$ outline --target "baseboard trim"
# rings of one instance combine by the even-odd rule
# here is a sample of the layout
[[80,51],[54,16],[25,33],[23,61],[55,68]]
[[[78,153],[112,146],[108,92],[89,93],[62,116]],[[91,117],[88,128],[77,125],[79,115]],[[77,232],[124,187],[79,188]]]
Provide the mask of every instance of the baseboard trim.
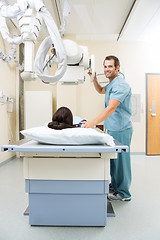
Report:
[[14,155],[14,156],[2,162],[0,162],[0,167],[15,159],[16,157],[16,155]]
[[145,152],[131,152],[131,155],[146,155]]

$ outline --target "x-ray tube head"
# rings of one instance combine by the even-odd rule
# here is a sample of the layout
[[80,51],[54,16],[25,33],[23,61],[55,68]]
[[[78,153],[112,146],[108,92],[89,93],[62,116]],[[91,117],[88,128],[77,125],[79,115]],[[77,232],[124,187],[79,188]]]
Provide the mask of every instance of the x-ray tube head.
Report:
[[75,42],[71,40],[63,40],[63,42],[65,50],[67,57],[67,65],[74,65],[79,64],[83,57],[83,52],[81,47]]

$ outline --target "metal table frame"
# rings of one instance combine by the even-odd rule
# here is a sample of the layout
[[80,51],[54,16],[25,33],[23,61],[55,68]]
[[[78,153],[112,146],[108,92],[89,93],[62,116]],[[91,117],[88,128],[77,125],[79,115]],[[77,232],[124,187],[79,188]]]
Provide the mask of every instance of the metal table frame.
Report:
[[[115,146],[113,147],[106,145],[107,144],[101,145],[52,145],[39,143],[35,141],[26,139],[24,139],[14,144],[4,145],[1,147],[1,151],[17,152],[20,153],[21,158],[22,157],[45,157],[43,156],[49,157],[56,156],[61,157],[65,156],[70,157],[74,157],[79,154],[85,156],[95,157],[97,154],[97,156],[102,155],[111,157],[115,154],[122,152],[122,151],[127,152],[129,151],[129,147],[121,144],[115,140]],[[107,216],[115,216],[115,214],[110,201],[108,201],[107,204]],[[28,206],[24,214],[29,216],[29,208]]]

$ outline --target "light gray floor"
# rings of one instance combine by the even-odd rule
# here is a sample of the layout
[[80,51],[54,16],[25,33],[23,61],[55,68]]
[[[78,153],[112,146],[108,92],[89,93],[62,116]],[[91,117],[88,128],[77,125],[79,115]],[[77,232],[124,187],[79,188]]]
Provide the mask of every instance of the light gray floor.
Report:
[[132,155],[132,168],[133,178],[131,190],[132,194],[132,202],[114,202],[113,206],[117,216],[108,218],[108,222],[106,227],[33,227],[28,224],[28,216],[24,216],[23,213],[28,203],[27,195],[25,193],[23,175],[23,164],[22,159],[15,159],[0,167],[0,240],[45,240],[90,240],[88,239],[97,240],[159,240],[160,238],[160,160],[160,156],[151,157],[147,157],[143,155]]

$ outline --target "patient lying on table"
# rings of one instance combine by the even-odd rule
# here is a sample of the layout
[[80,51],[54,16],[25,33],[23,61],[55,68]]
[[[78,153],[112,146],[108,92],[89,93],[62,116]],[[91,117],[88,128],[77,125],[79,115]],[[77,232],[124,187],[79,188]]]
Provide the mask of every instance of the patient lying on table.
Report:
[[[110,146],[115,146],[114,140],[112,139],[114,138],[109,135],[104,133],[101,133],[95,129],[91,128],[81,128],[82,122],[87,120],[82,120],[79,116],[76,120],[73,117],[72,113],[69,108],[64,107],[62,107],[57,110],[53,116],[52,121],[42,126],[32,128],[24,130],[21,131],[22,134],[28,138],[39,142],[42,143],[58,145],[75,145],[102,144],[106,144]],[[76,123],[78,124],[72,124],[74,123],[72,122]]]
[[70,128],[81,127],[81,122],[85,121],[86,120],[82,120],[80,123],[76,124],[73,124],[73,117],[72,113],[70,109],[66,107],[60,107],[55,113],[53,116],[52,120],[53,121],[48,123],[48,127],[53,129],[60,130],[67,128]]

